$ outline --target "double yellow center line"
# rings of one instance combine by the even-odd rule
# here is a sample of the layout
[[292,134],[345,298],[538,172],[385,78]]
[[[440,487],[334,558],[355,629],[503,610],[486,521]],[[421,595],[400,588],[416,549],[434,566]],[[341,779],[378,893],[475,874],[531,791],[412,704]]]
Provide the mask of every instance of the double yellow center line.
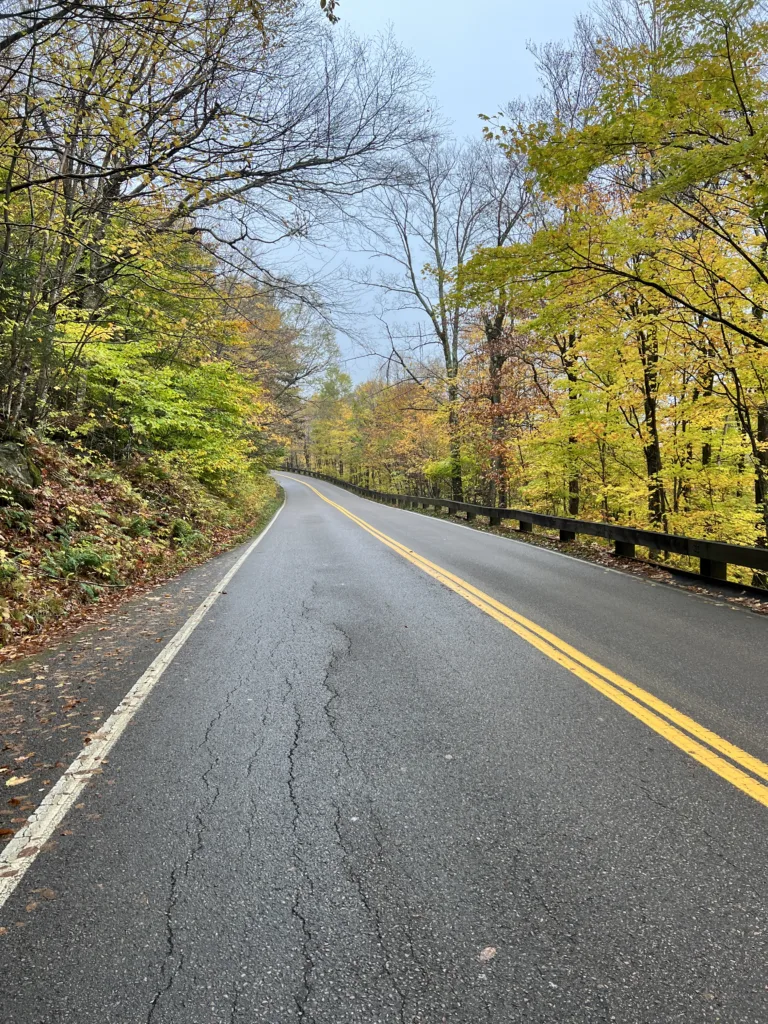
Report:
[[332,500],[304,481],[298,481],[382,543],[515,633],[548,657],[577,676],[691,757],[764,806],[768,806],[768,787],[758,779],[768,781],[768,764],[741,749],[640,687],[600,664],[539,625],[519,614],[450,572],[396,541]]

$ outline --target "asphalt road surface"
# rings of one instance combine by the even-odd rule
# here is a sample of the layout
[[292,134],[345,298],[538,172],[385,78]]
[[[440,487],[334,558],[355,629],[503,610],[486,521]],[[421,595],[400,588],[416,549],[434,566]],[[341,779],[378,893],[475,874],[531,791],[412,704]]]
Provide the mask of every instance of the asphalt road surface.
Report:
[[[757,762],[742,770],[736,755],[690,756],[667,718],[654,726],[598,688],[593,678],[507,622],[493,601],[519,614],[598,666],[642,688],[641,701],[664,701],[713,736],[768,761],[768,621],[763,617],[521,543],[365,501],[327,484],[282,475],[288,504],[185,644],[111,752],[97,797],[92,782],[0,912],[0,1019],[6,1024],[504,1024],[673,1024],[764,1024],[768,1019],[768,813]],[[461,583],[446,587],[428,565],[449,570]],[[365,521],[355,522],[316,491]]]

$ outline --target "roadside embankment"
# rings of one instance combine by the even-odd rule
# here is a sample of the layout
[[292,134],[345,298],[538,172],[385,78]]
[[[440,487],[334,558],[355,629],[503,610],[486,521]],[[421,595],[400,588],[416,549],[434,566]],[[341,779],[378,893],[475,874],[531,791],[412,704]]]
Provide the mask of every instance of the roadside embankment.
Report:
[[270,517],[279,500],[277,484],[265,473],[241,476],[224,491],[216,491],[182,472],[172,472],[146,460],[116,464],[87,453],[31,438],[24,443],[8,442],[0,446],[0,660],[7,660],[53,642],[65,632],[95,618],[125,598],[233,546],[260,528]]

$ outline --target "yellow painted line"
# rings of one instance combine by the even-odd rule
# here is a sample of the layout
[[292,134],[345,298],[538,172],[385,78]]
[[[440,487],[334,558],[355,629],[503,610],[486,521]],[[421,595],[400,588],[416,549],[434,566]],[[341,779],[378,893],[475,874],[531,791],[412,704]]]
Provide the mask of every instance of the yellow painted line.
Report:
[[305,481],[298,481],[378,540],[515,633],[558,664],[567,669],[700,763],[763,805],[768,807],[768,787],[746,772],[750,772],[768,781],[768,764],[731,743],[647,691],[602,665],[537,624],[504,605],[447,570],[439,566],[393,539],[329,498]]

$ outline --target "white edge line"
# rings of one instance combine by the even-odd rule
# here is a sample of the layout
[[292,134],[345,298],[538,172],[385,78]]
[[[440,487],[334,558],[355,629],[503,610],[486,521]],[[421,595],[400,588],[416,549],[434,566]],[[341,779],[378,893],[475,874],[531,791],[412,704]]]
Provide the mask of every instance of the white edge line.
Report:
[[25,825],[8,844],[0,855],[0,909],[6,903],[45,844],[51,837],[93,776],[100,771],[101,764],[164,673],[230,581],[266,535],[285,506],[285,500],[265,528],[221,579],[139,678],[107,720],[102,725],[49,792]]

